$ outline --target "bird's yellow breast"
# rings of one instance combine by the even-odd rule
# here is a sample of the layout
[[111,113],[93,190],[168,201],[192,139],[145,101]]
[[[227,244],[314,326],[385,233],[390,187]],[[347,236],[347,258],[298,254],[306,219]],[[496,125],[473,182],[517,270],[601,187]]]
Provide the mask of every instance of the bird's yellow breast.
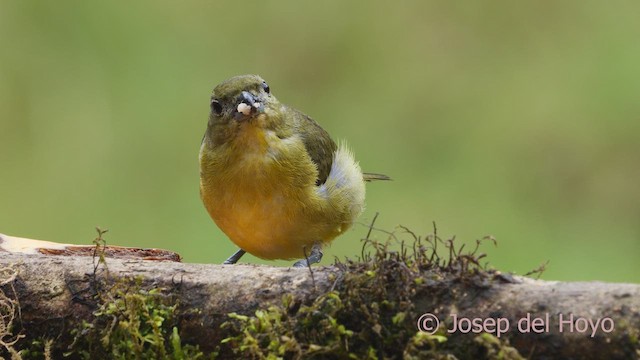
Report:
[[303,257],[305,248],[308,253],[313,243],[330,241],[341,232],[339,226],[321,219],[328,207],[317,194],[315,183],[317,171],[307,154],[300,139],[296,137],[280,139],[271,131],[247,124],[238,133],[233,143],[213,148],[203,141],[200,155],[201,177],[200,187],[202,200],[214,221],[236,245],[252,254],[265,259],[286,259]]

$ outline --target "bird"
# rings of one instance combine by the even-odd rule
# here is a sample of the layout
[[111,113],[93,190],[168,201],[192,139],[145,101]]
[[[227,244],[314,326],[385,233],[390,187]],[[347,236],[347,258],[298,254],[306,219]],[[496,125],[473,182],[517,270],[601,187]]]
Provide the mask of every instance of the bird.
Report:
[[352,152],[344,142],[336,143],[315,120],[296,109],[279,102],[264,79],[257,75],[240,75],[229,78],[216,86],[211,96],[209,117],[199,154],[200,180],[200,197],[208,213],[215,223],[239,249],[222,264],[235,264],[246,252],[263,259],[301,259],[294,263],[293,267],[307,267],[320,261],[323,255],[322,248],[351,227],[365,207],[365,181],[391,179],[383,174],[363,173]]

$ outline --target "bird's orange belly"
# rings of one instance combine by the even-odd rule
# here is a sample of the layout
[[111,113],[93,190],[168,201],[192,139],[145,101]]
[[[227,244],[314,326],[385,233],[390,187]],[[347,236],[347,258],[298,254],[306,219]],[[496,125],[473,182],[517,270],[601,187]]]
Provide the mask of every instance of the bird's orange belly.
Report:
[[207,192],[203,190],[203,199],[212,218],[227,236],[240,248],[258,257],[266,259],[284,259],[301,258],[310,251],[312,245],[317,242],[323,242],[333,239],[336,235],[327,224],[309,223],[308,219],[314,218],[313,214],[307,214],[301,200],[291,196],[277,192],[244,192],[233,195],[233,191],[226,191],[218,192],[219,196],[207,196]]
[[291,149],[300,149],[303,145],[298,137],[280,139],[273,132],[247,126],[236,137],[237,146],[242,145],[242,154],[223,164],[212,161],[211,154],[205,151],[201,153],[201,197],[211,217],[224,233],[240,248],[258,257],[266,259],[282,259],[303,258],[310,250],[314,243],[325,243],[338,236],[341,224],[335,224],[326,217],[329,211],[327,200],[318,197],[315,184],[317,171],[310,158],[301,153],[291,152]]

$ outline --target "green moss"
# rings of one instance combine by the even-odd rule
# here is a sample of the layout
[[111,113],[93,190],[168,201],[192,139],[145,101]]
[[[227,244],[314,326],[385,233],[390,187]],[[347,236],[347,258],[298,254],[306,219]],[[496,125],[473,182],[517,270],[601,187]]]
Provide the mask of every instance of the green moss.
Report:
[[[112,279],[109,273],[105,254],[106,242],[103,235],[108,231],[97,228],[98,235],[94,242],[96,246],[94,254],[94,271],[90,281],[94,294],[90,300],[96,308],[93,319],[90,323],[85,322],[80,328],[72,330],[75,339],[64,356],[83,359],[116,359],[129,360],[152,359],[172,360],[203,359],[205,355],[196,346],[184,345],[180,338],[178,326],[177,300],[166,294],[163,288],[147,290],[142,287],[142,278],[130,278]],[[99,279],[96,275],[101,266],[106,277]]]
[[474,342],[479,345],[485,350],[484,357],[491,360],[525,360],[516,349],[510,346],[508,340],[502,340],[491,334],[483,333],[474,338]]
[[344,309],[344,305],[336,292],[330,292],[318,298],[312,305],[301,307],[293,317],[288,313],[292,306],[293,297],[289,295],[285,296],[281,306],[272,306],[265,310],[257,310],[254,315],[250,317],[233,313],[228,316],[234,320],[224,324],[222,328],[237,335],[223,339],[223,344],[231,345],[233,354],[243,357],[264,359],[291,358],[298,358],[302,357],[312,359],[348,358],[352,354],[346,346],[354,333],[338,322],[336,316]]
[[53,358],[51,353],[53,345],[53,340],[50,339],[46,340],[36,339],[31,342],[27,348],[20,350],[19,357],[12,358],[12,360],[16,359],[25,360],[39,360],[43,359],[48,360]]
[[162,289],[143,290],[139,279],[123,279],[118,281],[112,289],[107,292],[101,293],[98,308],[94,313],[94,320],[90,323],[86,323],[79,329],[74,330],[76,337],[71,350],[66,355],[89,359],[103,358],[129,360],[138,359],[203,359],[204,355],[198,348],[190,345],[182,345],[177,327],[176,316],[176,304],[172,299],[164,295]]

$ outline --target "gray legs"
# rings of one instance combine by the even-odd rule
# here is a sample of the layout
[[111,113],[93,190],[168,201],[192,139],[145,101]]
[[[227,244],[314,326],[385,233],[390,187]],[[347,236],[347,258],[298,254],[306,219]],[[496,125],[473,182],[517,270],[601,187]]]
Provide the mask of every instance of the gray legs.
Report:
[[[308,256],[304,259],[300,260],[293,264],[293,267],[307,267],[313,264],[320,262],[323,256],[323,253],[320,245],[316,244],[312,247]],[[226,260],[222,263],[226,265],[229,264],[234,264],[247,252],[241,249],[240,249],[237,251]]]
[[232,255],[226,260],[222,263],[225,264],[234,264],[247,252],[239,248],[239,250]]
[[293,267],[308,267],[312,264],[320,262],[323,256],[323,253],[320,245],[316,244],[311,248],[311,251],[309,255],[304,259],[300,260],[293,264]]

